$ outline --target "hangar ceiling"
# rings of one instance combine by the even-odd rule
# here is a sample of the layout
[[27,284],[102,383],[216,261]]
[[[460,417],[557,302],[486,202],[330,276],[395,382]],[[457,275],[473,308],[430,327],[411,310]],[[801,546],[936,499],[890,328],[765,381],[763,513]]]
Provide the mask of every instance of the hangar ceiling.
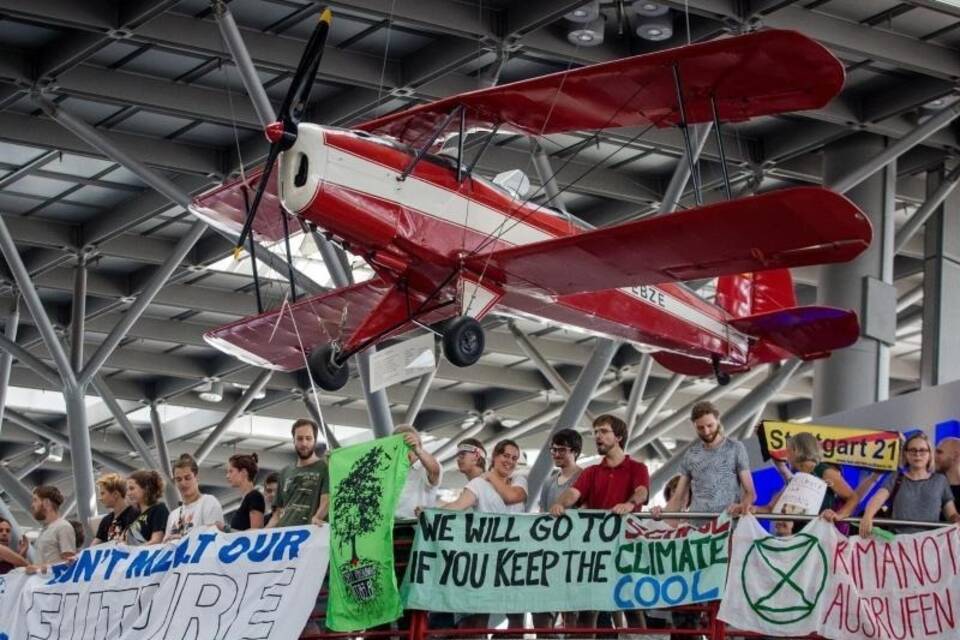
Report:
[[[268,146],[206,0],[29,0],[0,0],[0,209],[58,334],[68,343],[78,264],[86,272],[85,353],[94,353],[195,221],[183,210],[43,113],[37,99],[48,99],[189,193],[198,194],[262,160]],[[725,126],[723,133],[732,182],[741,193],[821,182],[822,148],[849,135],[873,135],[899,139],[953,100],[960,71],[960,8],[935,0],[697,0],[669,1],[674,36],[658,43],[638,37],[631,2],[601,2],[605,23],[601,45],[576,47],[568,38],[567,14],[584,0],[352,0],[324,3],[295,0],[234,0],[228,3],[270,99],[280,102],[322,4],[333,6],[335,16],[307,120],[344,127],[410,105],[486,86],[762,27],[797,29],[825,44],[848,69],[844,93],[823,109]],[[207,230],[106,362],[102,375],[120,410],[149,442],[151,405],[175,454],[194,450],[259,372],[209,348],[200,337],[205,330],[255,312],[248,261],[234,263],[231,242]],[[489,318],[486,354],[479,364],[462,370],[441,362],[416,423],[438,444],[468,428],[489,441],[553,418],[564,397],[530,355],[530,345],[570,385],[593,353],[593,337],[536,321]],[[557,171],[564,206],[573,214],[599,227],[654,212],[684,149],[680,132],[668,128],[625,144],[636,132],[552,136],[540,142]],[[1,464],[28,487],[53,481],[70,493],[69,458],[47,445],[66,433],[63,401],[56,387],[14,360],[0,442]],[[302,384],[296,376],[276,373],[207,459],[202,481],[208,490],[228,496],[222,465],[234,450],[257,450],[266,469],[277,469],[290,460],[287,424],[306,413]],[[891,349],[891,396],[918,388],[920,362],[923,238],[919,233],[896,255],[895,276],[899,296],[898,343]],[[897,225],[901,225],[927,197],[927,173],[952,161],[959,143],[953,124],[931,136],[897,161]],[[369,437],[370,421],[356,374],[342,391],[320,397],[324,416],[342,443]],[[640,411],[660,396],[667,400],[650,418],[658,423],[714,386],[713,380],[678,379],[655,365]],[[639,351],[622,346],[589,409],[624,412],[642,360]],[[95,451],[138,466],[114,415],[94,394],[86,400]],[[502,135],[477,166],[484,176],[521,167],[537,185],[528,139]],[[764,415],[798,419],[810,416],[811,371],[807,366],[767,403]],[[42,360],[51,362],[32,317],[21,304],[15,342]],[[295,266],[322,286],[332,285],[312,242],[297,240]],[[708,200],[722,198],[718,149],[711,138],[700,156]],[[689,436],[682,421],[642,451],[654,464]],[[389,389],[390,408],[399,422],[416,395],[418,380]],[[15,313],[18,295],[6,269],[0,281],[0,317]],[[801,302],[816,300],[817,269],[795,271]],[[764,379],[763,371],[719,400],[728,408]],[[284,278],[271,272],[265,295],[276,304],[287,294]],[[543,440],[542,427],[524,432],[521,444],[533,453]],[[204,401],[196,392],[224,383],[221,402]]]

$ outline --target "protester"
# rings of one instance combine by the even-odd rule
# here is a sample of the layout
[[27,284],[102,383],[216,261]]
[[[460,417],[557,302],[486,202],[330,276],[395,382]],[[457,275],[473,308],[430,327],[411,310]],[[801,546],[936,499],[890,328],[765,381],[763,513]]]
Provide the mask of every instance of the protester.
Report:
[[173,540],[187,535],[194,528],[214,526],[223,531],[224,526],[224,517],[222,507],[214,496],[201,493],[199,487],[199,471],[197,462],[190,454],[184,453],[175,462],[172,469],[174,482],[181,497],[182,503],[168,515],[164,540]]
[[[829,522],[840,521],[852,515],[859,502],[856,492],[852,489],[835,466],[823,462],[823,455],[820,443],[815,436],[809,433],[801,432],[789,437],[786,443],[787,456],[793,471],[810,474],[826,483],[827,489],[818,511],[820,517]],[[750,509],[758,513],[770,513],[784,491],[780,490],[773,498],[768,505]],[[844,523],[838,522],[837,527],[845,534],[849,533],[849,528]]]
[[127,498],[131,505],[136,508],[139,514],[132,524],[127,528],[125,535],[126,544],[133,546],[160,543],[163,539],[169,514],[168,508],[160,499],[163,492],[164,482],[160,474],[153,470],[137,470],[130,475],[127,480]]
[[59,514],[59,510],[64,500],[62,493],[57,487],[50,485],[42,485],[35,488],[32,495],[31,512],[34,519],[44,524],[36,542],[36,547],[38,562],[43,565],[50,565],[68,561],[76,555],[78,547],[74,530],[70,523]]
[[411,448],[407,454],[411,465],[395,509],[395,518],[404,519],[415,519],[418,508],[434,507],[437,501],[438,488],[442,475],[442,468],[433,455],[424,449],[418,432],[412,425],[403,424],[396,427],[393,432],[396,435],[402,434],[405,442]]
[[466,438],[459,442],[456,457],[456,461],[459,472],[465,476],[468,482],[473,479],[483,474],[486,470],[486,453],[484,445],[477,438]]
[[555,469],[545,483],[540,496],[539,504],[541,512],[548,512],[551,506],[556,503],[559,496],[577,480],[583,470],[576,462],[582,451],[582,437],[574,429],[562,429],[553,434],[549,449]]
[[124,533],[128,527],[132,524],[139,514],[136,508],[128,504],[126,499],[127,483],[122,477],[114,473],[109,473],[100,477],[97,482],[100,501],[109,511],[101,520],[91,546],[107,542],[122,541]]
[[[551,438],[549,449],[555,469],[545,483],[540,495],[539,505],[541,512],[547,512],[561,494],[576,481],[583,469],[576,462],[582,450],[582,437],[574,429],[560,429]],[[542,629],[554,627],[558,613],[550,612],[548,613],[532,613],[533,628]],[[560,627],[569,626],[576,626],[576,614],[560,612]]]
[[[550,508],[550,513],[557,517],[563,515],[566,509],[579,503],[581,508],[607,510],[620,515],[639,510],[647,502],[649,494],[649,474],[645,464],[632,459],[623,449],[626,443],[628,429],[624,420],[605,413],[593,421],[593,431],[597,452],[603,456],[599,464],[585,468],[572,486],[566,489]],[[577,624],[581,628],[596,628],[599,611],[580,611]],[[644,627],[644,617],[641,611],[625,611],[629,627]]]
[[239,531],[263,528],[265,523],[264,517],[266,506],[264,495],[253,485],[259,470],[257,453],[250,454],[234,454],[228,460],[226,477],[230,485],[240,491],[243,497],[240,505],[233,515],[230,524],[231,531]]
[[263,489],[263,493],[266,503],[266,507],[269,511],[265,513],[264,522],[269,523],[272,517],[274,504],[277,494],[279,479],[279,473],[275,472],[271,472],[264,481]]
[[954,437],[945,437],[937,445],[935,451],[935,461],[936,471],[946,476],[953,496],[955,505],[960,506],[960,438]]
[[[507,439],[499,441],[493,451],[492,469],[470,479],[458,499],[452,502],[440,504],[441,508],[463,511],[473,509],[479,512],[496,513],[524,513],[527,494],[527,481],[525,476],[513,474],[520,457],[520,447],[512,440]],[[461,617],[458,626],[465,629],[488,628],[490,614],[468,614]],[[516,629],[524,627],[524,614],[507,614],[508,628]],[[464,452],[477,455],[476,446],[467,443],[466,446],[473,447],[474,451],[464,450]]]
[[316,455],[316,439],[319,432],[319,426],[309,419],[297,419],[290,428],[297,457],[296,464],[285,467],[280,473],[277,496],[274,505],[274,510],[268,525],[270,527],[314,524],[319,525],[325,524],[329,506],[330,483],[328,465]]
[[664,510],[670,512],[679,511],[679,501],[689,488],[691,496],[690,510],[694,512],[720,513],[727,510],[733,515],[747,512],[756,498],[748,457],[744,445],[725,436],[717,407],[707,400],[695,404],[691,411],[691,419],[699,439],[683,453],[680,463],[681,478],[678,483],[676,492],[665,508],[653,507],[651,511],[655,518],[659,518]]
[[[889,501],[891,508],[890,518],[897,520],[906,520],[918,522],[937,522],[942,514],[949,522],[960,523],[960,519],[946,475],[934,473],[933,451],[926,433],[919,432],[906,439],[903,449],[903,455],[906,465],[904,470],[895,474],[891,474],[866,505],[860,524],[860,535],[869,536],[873,527],[873,519],[882,506]],[[928,530],[924,527],[904,525],[890,528],[896,533],[915,533]]]
[[12,523],[0,516],[0,575],[3,575],[16,568],[27,566],[28,562],[26,558],[29,546],[29,543],[25,536],[21,536],[18,551],[12,549],[13,528]]

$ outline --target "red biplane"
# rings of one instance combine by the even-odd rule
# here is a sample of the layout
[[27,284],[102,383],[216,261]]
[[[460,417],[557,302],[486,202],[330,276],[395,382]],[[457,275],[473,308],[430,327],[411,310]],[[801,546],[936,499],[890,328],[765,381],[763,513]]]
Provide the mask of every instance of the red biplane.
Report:
[[[464,156],[464,137],[479,130],[487,143],[500,130],[537,135],[621,127],[679,126],[690,149],[689,124],[732,121],[823,106],[843,87],[844,68],[827,50],[798,33],[770,30],[628,58],[455,96],[386,116],[347,130],[299,122],[326,33],[328,15],[319,23],[276,122],[266,129],[272,147],[263,171],[197,198],[192,212],[214,225],[267,242],[282,239],[288,226],[316,225],[329,240],[366,260],[377,275],[370,280],[309,297],[208,332],[205,339],[219,349],[255,365],[289,371],[308,367],[319,386],[334,391],[346,382],[348,356],[423,325],[439,327],[447,360],[460,367],[475,363],[483,353],[484,335],[479,320],[491,312],[533,316],[656,348],[656,360],[673,371],[728,380],[730,373],[790,357],[819,358],[856,341],[860,329],[852,311],[816,306],[797,307],[788,268],[851,260],[869,246],[872,232],[868,219],[846,198],[822,188],[793,188],[592,230],[476,175]],[[714,303],[704,300],[679,281],[720,276]],[[258,185],[251,206],[246,195],[251,185]],[[455,141],[453,153],[440,153],[448,141]]]

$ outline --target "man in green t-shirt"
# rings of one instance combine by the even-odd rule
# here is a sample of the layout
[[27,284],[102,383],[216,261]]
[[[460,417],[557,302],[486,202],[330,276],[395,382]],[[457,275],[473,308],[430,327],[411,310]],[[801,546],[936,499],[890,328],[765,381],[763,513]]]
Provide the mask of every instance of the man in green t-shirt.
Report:
[[329,474],[327,464],[316,455],[315,446],[319,429],[317,424],[307,419],[299,419],[293,423],[291,431],[294,445],[298,458],[296,464],[284,468],[280,473],[278,489],[273,513],[267,527],[307,525],[312,523],[319,526],[325,522],[329,506]]

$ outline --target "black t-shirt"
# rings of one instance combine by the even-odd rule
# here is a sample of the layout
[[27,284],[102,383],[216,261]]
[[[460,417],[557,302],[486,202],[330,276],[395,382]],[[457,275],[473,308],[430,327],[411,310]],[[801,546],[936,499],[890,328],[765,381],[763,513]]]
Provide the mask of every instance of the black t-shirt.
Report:
[[101,521],[96,534],[96,538],[104,542],[119,541],[123,541],[125,531],[136,519],[140,512],[134,506],[127,506],[117,518],[113,512],[108,513]]
[[[245,495],[239,507],[232,517],[230,525],[232,530],[237,531],[242,531],[250,529],[251,525],[250,520],[250,512],[254,510],[265,514],[265,499],[262,493],[258,489],[254,489]],[[268,522],[265,519],[264,523]]]
[[14,565],[8,562],[0,560],[0,576],[8,573],[14,569]]
[[156,531],[165,532],[169,511],[167,507],[164,503],[156,503],[139,514],[127,530],[126,537],[126,544],[134,546],[145,545]]

